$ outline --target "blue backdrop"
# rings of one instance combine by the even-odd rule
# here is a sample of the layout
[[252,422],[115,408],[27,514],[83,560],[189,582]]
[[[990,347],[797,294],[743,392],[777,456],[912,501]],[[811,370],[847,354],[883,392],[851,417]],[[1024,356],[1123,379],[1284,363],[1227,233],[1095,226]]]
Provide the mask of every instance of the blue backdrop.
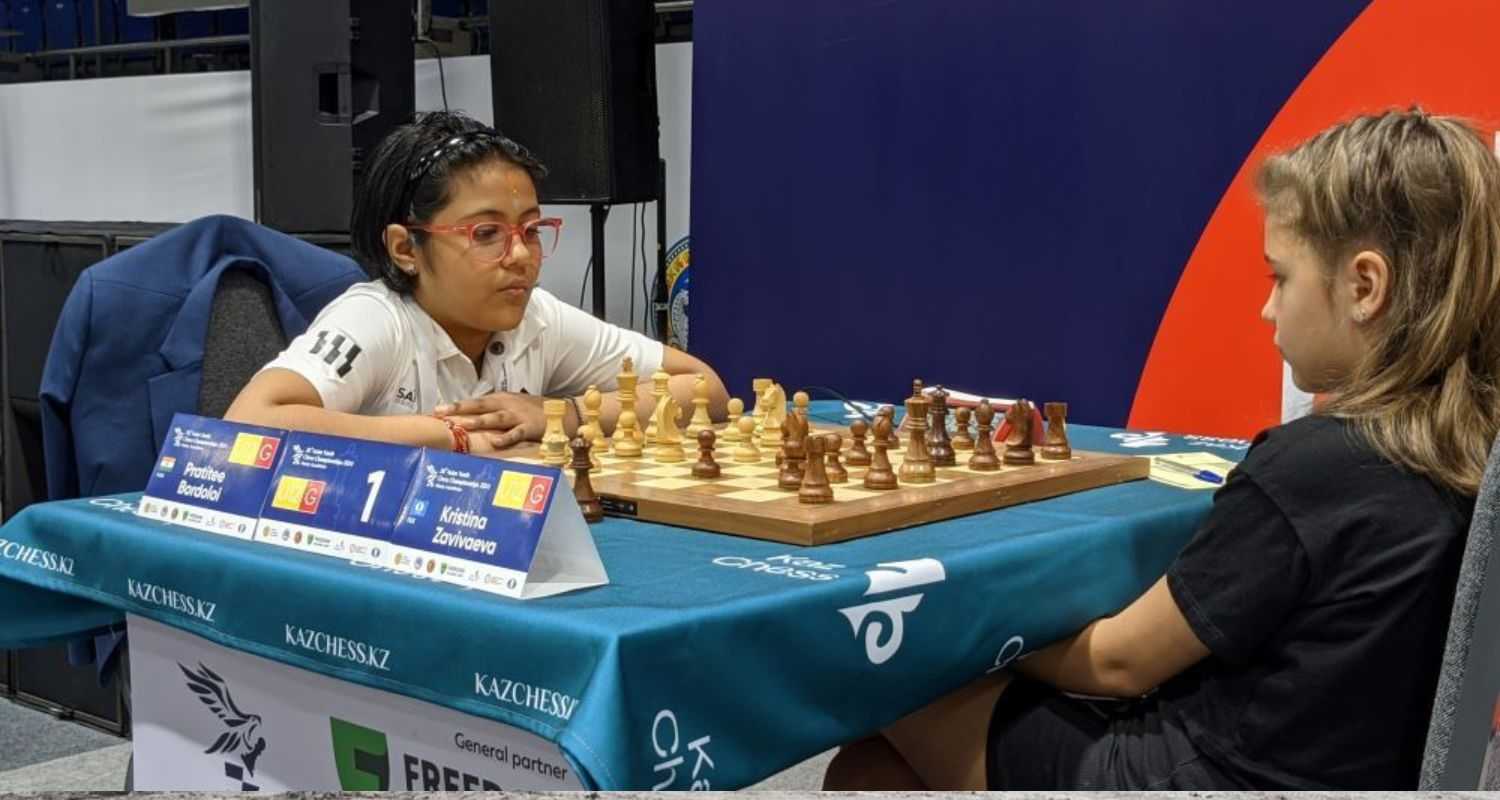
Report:
[[1228,3],[951,0],[764,0],[753,3],[701,3],[694,10],[692,349],[715,365],[741,397],[753,376],[774,376],[787,386],[825,385],[857,397],[900,398],[914,376],[973,390],[1071,402],[1075,421],[1123,425],[1158,324],[1195,243],[1234,174],[1281,105],[1319,58],[1367,4],[1364,0]]

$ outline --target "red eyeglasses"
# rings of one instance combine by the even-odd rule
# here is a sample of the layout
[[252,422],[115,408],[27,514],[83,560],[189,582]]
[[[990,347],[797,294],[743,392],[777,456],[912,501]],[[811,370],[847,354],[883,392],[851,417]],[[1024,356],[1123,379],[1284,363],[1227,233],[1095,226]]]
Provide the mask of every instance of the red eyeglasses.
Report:
[[460,225],[421,225],[407,222],[406,228],[437,234],[463,234],[468,240],[467,256],[476,263],[488,264],[500,262],[511,252],[513,239],[519,238],[528,249],[533,249],[542,257],[550,256],[554,252],[559,238],[562,222],[561,218],[540,218],[513,226],[504,222],[489,221]]

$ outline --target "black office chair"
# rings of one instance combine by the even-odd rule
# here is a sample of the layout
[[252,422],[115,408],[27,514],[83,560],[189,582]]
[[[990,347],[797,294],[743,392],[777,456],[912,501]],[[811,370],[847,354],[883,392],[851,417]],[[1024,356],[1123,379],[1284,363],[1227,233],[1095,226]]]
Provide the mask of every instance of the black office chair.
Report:
[[212,307],[204,350],[203,367],[197,413],[202,416],[222,417],[239,392],[262,367],[280,353],[287,346],[269,287],[254,273],[242,270],[225,271],[218,285]]
[[1500,525],[1500,438],[1491,450],[1478,496],[1460,569],[1441,672],[1433,706],[1419,785],[1420,790],[1467,790],[1500,788],[1500,764],[1490,764],[1489,787],[1479,785],[1492,732],[1492,713],[1500,697],[1500,587],[1488,581],[1490,573],[1500,574],[1500,549],[1495,549],[1496,530]]

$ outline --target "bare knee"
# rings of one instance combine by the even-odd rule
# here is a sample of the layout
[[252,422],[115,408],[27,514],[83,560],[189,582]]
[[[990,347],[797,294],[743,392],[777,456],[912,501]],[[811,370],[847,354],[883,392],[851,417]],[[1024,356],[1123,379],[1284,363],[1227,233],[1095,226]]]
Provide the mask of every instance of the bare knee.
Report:
[[955,691],[898,721],[882,731],[883,736],[923,783],[935,790],[983,790],[987,788],[988,730],[994,707],[1009,680],[1008,673],[997,673],[982,678]]
[[907,789],[919,790],[927,788],[887,740],[879,735],[850,743],[842,747],[828,765],[823,784],[823,790],[856,791],[902,790]]

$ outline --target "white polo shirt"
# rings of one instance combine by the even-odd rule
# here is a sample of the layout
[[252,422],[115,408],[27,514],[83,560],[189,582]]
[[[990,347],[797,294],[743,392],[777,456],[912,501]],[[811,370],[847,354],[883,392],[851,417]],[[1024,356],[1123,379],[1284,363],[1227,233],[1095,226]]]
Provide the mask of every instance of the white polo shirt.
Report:
[[615,390],[623,357],[632,357],[637,374],[648,376],[662,366],[664,345],[643,335],[597,319],[540,288],[533,289],[522,323],[513,330],[495,333],[486,348],[480,371],[458,348],[447,333],[409,296],[398,294],[377,280],[352,286],[326,306],[309,327],[263,369],[280,368],[298,372],[316,388],[326,409],[369,415],[426,414],[439,405],[499,392],[522,392],[545,396],[580,396],[592,383],[602,391]]

